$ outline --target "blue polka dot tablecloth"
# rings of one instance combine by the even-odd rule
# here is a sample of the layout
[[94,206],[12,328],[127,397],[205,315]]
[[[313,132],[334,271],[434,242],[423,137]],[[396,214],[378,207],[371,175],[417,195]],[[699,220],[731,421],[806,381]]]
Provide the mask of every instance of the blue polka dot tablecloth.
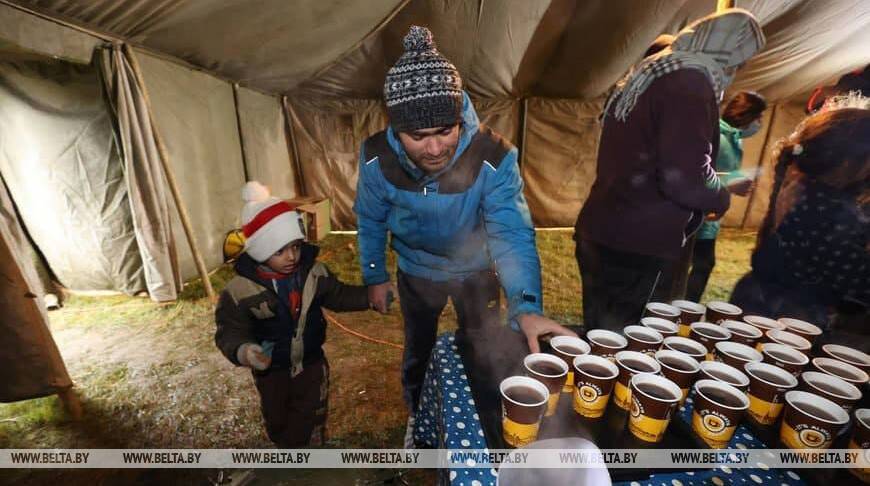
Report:
[[[484,434],[461,358],[452,333],[444,333],[438,337],[430,359],[416,417],[414,436],[416,443],[426,447],[458,450],[467,449],[488,450]],[[795,471],[769,469],[764,463],[753,469],[733,469],[726,467],[688,472],[652,474],[647,480],[613,483],[620,486],[674,486],[729,485],[752,486],[758,485],[801,486],[806,484]],[[480,486],[496,484],[497,471],[492,468],[455,468],[447,472],[451,486]],[[764,444],[753,436],[749,428],[744,425],[739,425],[728,447],[737,449],[766,448]],[[691,395],[673,420],[684,420],[691,428],[692,401]]]

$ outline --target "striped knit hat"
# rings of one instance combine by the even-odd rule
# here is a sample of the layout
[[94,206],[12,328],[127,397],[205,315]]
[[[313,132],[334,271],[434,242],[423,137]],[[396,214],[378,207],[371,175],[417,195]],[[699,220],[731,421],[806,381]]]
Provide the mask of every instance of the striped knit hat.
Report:
[[245,251],[255,260],[262,263],[287,244],[297,240],[304,239],[303,225],[301,217],[288,202],[272,196],[267,188],[255,180],[247,183],[243,190],[242,195],[245,202],[241,216],[243,225],[242,229],[245,237]]
[[437,51],[431,32],[426,27],[412,26],[403,42],[405,51],[388,72],[384,84],[384,96],[388,115],[393,129],[398,132],[407,132],[422,129],[453,125],[461,122],[461,112],[463,99],[461,78],[455,66]]

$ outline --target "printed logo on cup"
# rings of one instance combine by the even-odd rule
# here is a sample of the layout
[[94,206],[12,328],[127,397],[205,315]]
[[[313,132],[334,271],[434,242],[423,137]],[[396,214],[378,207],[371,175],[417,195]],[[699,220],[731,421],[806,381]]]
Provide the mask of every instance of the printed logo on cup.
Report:
[[607,359],[596,355],[584,355],[576,357],[573,363],[575,382],[573,400],[573,409],[581,416],[589,418],[597,418],[602,416],[606,408],[617,377],[619,372],[617,366]]
[[749,401],[744,393],[734,387],[722,382],[704,379],[699,381],[694,385],[696,390],[692,420],[693,431],[706,443],[713,448],[722,448],[726,446],[732,437],[736,428],[749,405]]

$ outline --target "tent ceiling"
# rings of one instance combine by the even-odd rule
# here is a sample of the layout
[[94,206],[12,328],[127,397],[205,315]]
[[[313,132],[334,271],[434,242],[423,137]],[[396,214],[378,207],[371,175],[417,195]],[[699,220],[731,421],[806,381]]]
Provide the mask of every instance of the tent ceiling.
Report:
[[[295,0],[201,1],[163,0],[11,0],[19,5],[116,35],[198,65],[253,88],[276,93],[316,94],[335,97],[378,98],[384,73],[401,51],[401,36],[412,22],[430,26],[442,51],[459,67],[472,94],[484,98],[513,98],[526,95],[588,99],[598,97],[622,75],[660,32],[674,32],[686,23],[715,9],[715,0],[412,0]],[[737,5],[755,13],[762,22],[769,40],[767,50],[748,64],[737,80],[739,88],[760,90],[775,100],[790,97],[837,75],[870,62],[870,1],[854,0],[737,0]]]

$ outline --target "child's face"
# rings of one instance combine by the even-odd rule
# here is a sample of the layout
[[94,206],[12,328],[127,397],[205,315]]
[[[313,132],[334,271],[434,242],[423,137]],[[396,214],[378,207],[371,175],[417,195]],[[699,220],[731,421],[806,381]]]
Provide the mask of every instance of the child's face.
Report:
[[289,243],[276,252],[266,261],[266,265],[273,271],[284,274],[293,274],[296,270],[301,256],[302,240],[297,240]]

